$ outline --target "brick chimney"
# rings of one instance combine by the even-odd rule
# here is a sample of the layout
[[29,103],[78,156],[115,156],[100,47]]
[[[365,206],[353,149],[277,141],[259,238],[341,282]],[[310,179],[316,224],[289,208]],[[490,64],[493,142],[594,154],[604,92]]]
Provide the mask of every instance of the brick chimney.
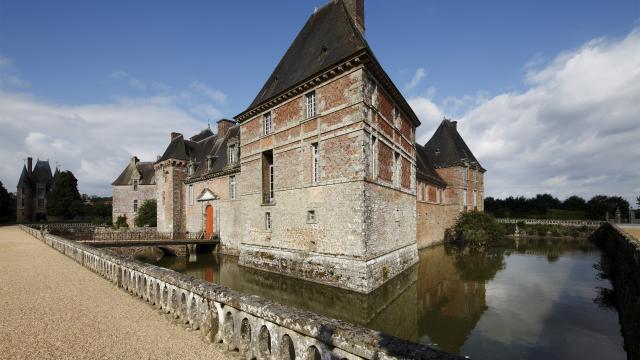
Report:
[[365,13],[364,0],[343,0],[349,14],[353,20],[356,25],[358,29],[364,37],[365,31]]
[[133,166],[135,166],[139,160],[136,156],[133,156],[130,160],[130,164]]
[[28,157],[27,160],[27,170],[29,175],[33,174],[32,173],[32,166],[33,164],[32,157]]
[[170,141],[172,141],[176,138],[180,136],[182,136],[182,134],[177,132],[171,132],[170,139]]
[[451,122],[453,126],[453,128],[457,130],[457,123],[459,122],[455,121],[451,121]]
[[236,124],[235,121],[227,119],[222,119],[218,121],[217,120],[218,131],[218,135],[222,136],[226,136],[225,135],[229,129],[230,128]]

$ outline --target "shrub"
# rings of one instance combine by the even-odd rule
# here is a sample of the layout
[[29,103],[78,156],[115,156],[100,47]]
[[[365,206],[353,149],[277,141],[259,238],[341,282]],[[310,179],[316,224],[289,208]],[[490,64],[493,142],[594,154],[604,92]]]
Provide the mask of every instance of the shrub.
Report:
[[128,227],[127,221],[127,217],[124,215],[120,215],[122,216],[118,216],[114,225],[115,228],[117,229],[123,227]]
[[505,227],[495,221],[493,217],[482,212],[473,211],[461,213],[454,228],[456,242],[468,245],[473,248],[484,248],[490,246],[500,246],[504,245],[508,242]]
[[155,199],[151,199],[145,201],[140,208],[137,215],[135,219],[135,225],[139,227],[147,226],[152,227],[156,227],[157,223],[157,203]]

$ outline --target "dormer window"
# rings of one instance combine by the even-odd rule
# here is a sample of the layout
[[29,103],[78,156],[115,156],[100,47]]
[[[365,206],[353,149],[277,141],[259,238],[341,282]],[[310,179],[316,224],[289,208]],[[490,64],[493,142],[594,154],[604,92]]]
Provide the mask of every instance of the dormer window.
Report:
[[135,179],[133,181],[133,190],[136,191],[138,190],[139,180]]
[[195,171],[195,163],[193,162],[191,162],[188,167],[188,175],[190,176],[194,175]]
[[233,164],[237,163],[238,159],[237,150],[237,146],[234,144],[228,146],[228,161],[229,165],[233,165]]
[[212,157],[208,157],[207,160],[207,169],[208,171],[212,170],[214,161],[215,159]]

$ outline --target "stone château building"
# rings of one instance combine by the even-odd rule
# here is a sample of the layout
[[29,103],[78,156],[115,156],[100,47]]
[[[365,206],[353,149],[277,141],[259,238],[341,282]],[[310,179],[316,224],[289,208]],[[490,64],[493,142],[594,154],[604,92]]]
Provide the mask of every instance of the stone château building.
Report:
[[52,174],[49,161],[37,160],[35,167],[33,167],[33,158],[27,157],[27,164],[23,168],[17,185],[16,198],[16,211],[17,222],[47,221],[46,196],[53,187],[55,179],[60,172],[57,168],[53,176]]
[[154,166],[153,162],[141,162],[135,155],[130,161],[122,172],[112,184],[112,221],[115,223],[118,217],[124,216],[128,225],[133,228],[136,215],[140,206],[147,200],[156,199],[156,187]]
[[483,169],[461,138],[453,121],[444,120],[429,142],[424,145],[415,144],[415,132],[420,123],[415,113],[381,66],[365,39],[364,0],[334,0],[313,13],[251,104],[233,120],[219,120],[217,134],[208,129],[187,139],[182,134],[172,133],[166,152],[154,163],[158,206],[158,231],[204,232],[206,237],[219,236],[222,252],[239,256],[239,264],[246,266],[367,293],[418,262],[417,249],[440,242],[461,211],[472,208],[482,211]]

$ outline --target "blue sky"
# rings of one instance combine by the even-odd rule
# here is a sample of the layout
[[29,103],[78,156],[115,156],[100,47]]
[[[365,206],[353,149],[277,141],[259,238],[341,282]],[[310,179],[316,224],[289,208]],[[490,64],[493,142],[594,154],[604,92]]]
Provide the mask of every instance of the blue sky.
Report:
[[[36,108],[45,106],[55,114],[93,121],[91,117],[129,117],[121,124],[139,135],[139,139],[117,145],[104,176],[80,182],[86,192],[109,193],[108,179],[114,177],[132,153],[151,158],[161,151],[171,130],[189,132],[221,116],[233,117],[249,104],[314,8],[326,1],[109,1],[105,2],[2,0],[0,4],[0,90],[5,97],[27,101]],[[463,120],[461,129],[486,133],[490,127],[474,126],[479,109],[504,95],[525,94],[542,85],[534,75],[542,75],[567,54],[578,54],[601,39],[603,49],[636,37],[640,19],[640,0],[594,1],[433,1],[415,0],[383,1],[367,0],[366,5],[366,37],[383,66],[423,119],[418,140],[426,139],[437,123],[433,117],[447,115]],[[35,134],[23,129],[23,141],[10,139],[15,146],[13,168],[0,168],[0,179],[10,187],[15,186],[22,157],[29,153],[36,157],[60,159],[64,167],[89,174],[91,167],[77,158],[82,155],[68,149],[82,141],[54,131]],[[495,187],[488,186],[488,195],[528,194],[548,190],[561,197],[576,186],[557,187],[551,173],[530,185],[494,182]],[[514,175],[495,170],[502,165],[482,143],[467,140],[484,154],[497,181]],[[8,115],[48,121],[42,118],[14,112],[25,107],[6,102],[4,106],[5,122]],[[583,196],[608,191],[603,181],[599,186],[579,188]],[[625,185],[625,196],[630,197],[639,187]],[[585,178],[585,174],[567,172],[565,179]],[[46,152],[43,141],[57,146],[57,151]],[[137,118],[133,115],[157,116],[163,120]],[[156,132],[143,131],[143,127],[158,127]],[[547,188],[536,185],[551,180]],[[501,118],[499,110],[493,116]]]

